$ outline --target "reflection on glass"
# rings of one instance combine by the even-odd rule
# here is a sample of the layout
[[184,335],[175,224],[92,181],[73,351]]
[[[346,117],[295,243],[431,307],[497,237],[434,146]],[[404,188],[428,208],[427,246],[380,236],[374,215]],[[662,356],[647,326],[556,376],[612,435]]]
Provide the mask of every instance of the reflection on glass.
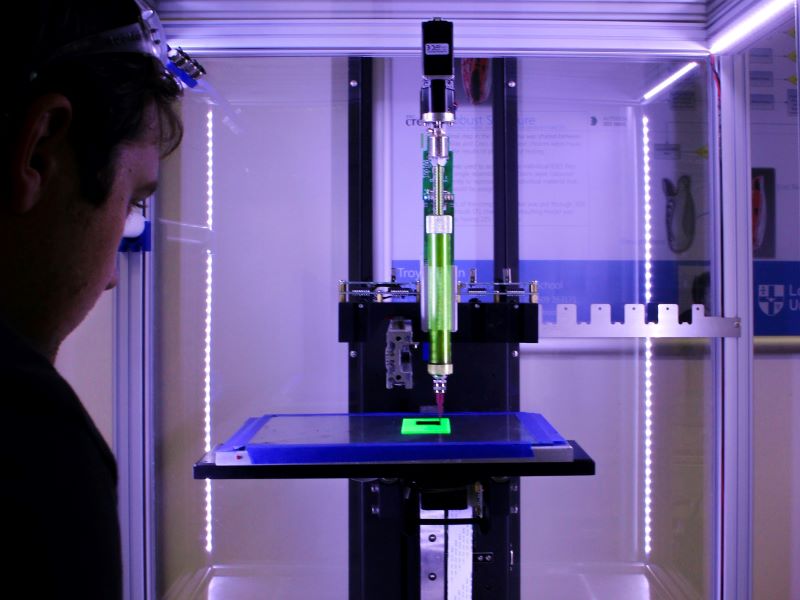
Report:
[[215,87],[235,111],[239,128],[227,127],[224,114],[190,94],[183,99],[184,142],[164,165],[155,222],[155,374],[154,387],[156,543],[155,552],[157,598],[259,597],[266,588],[272,598],[342,598],[347,596],[347,481],[195,481],[190,467],[208,450],[231,435],[249,417],[266,413],[347,412],[347,347],[337,341],[336,281],[347,275],[347,60],[322,58],[206,59],[203,63],[213,75]]
[[[246,597],[265,589],[280,598],[341,598],[347,596],[348,507],[346,481],[219,481],[211,483],[191,480],[191,465],[216,442],[226,439],[249,417],[268,414],[347,412],[347,348],[337,341],[336,281],[347,275],[347,73],[345,60],[323,58],[209,59],[209,72],[221,73],[216,85],[240,113],[240,133],[216,125],[209,107],[185,100],[186,140],[167,168],[157,216],[157,418],[158,592],[169,597]],[[538,280],[545,319],[558,303],[610,304],[617,318],[624,303],[655,302],[690,306],[695,295],[694,283],[715,270],[710,221],[713,134],[709,121],[709,76],[703,63],[642,105],[642,95],[686,64],[682,61],[531,57],[518,60],[520,242],[521,280]],[[709,596],[714,568],[714,401],[711,351],[708,343],[624,340],[566,344],[551,340],[521,350],[521,410],[541,413],[560,431],[579,441],[598,463],[596,477],[523,479],[522,547],[514,550],[523,578],[523,597],[653,600],[661,597]],[[452,137],[459,224],[454,256],[462,272],[475,265],[481,281],[492,279],[492,110],[485,62],[460,63],[462,103]],[[376,95],[391,122],[383,129],[390,234],[391,258],[401,279],[417,279],[422,244],[419,197],[419,127],[416,122],[419,67],[417,60],[386,60]],[[198,165],[205,165],[206,179],[196,177]]]
[[[675,304],[686,319],[697,297],[711,311],[707,293],[697,293],[695,281],[711,281],[716,266],[709,209],[715,205],[711,148],[715,147],[710,118],[713,98],[707,64],[673,60],[526,58],[518,60],[519,128],[520,278],[539,280],[540,308],[546,321],[553,321],[557,304],[576,304],[579,321],[589,321],[591,303],[611,305],[612,320],[624,320],[624,304]],[[707,341],[635,340],[544,340],[523,349],[521,367],[521,409],[542,412],[558,430],[579,441],[598,463],[597,475],[589,480],[523,480],[523,594],[555,598],[614,598],[651,600],[666,597],[708,597],[713,588],[715,496],[713,354]]]
[[753,426],[753,598],[800,598],[800,571],[797,567],[800,549],[800,435],[797,430],[800,419],[800,380],[797,376],[800,366],[800,349],[797,336],[800,332],[800,242],[799,161],[797,51],[796,20],[791,17],[777,24],[762,36],[751,40],[743,52],[749,83],[749,130],[750,138],[754,307]]

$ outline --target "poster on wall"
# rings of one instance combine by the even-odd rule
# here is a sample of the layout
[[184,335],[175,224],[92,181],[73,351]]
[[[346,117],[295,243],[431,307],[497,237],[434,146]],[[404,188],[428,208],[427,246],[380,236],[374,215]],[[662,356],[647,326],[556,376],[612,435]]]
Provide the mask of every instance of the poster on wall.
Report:
[[797,235],[791,229],[784,226],[778,227],[778,204],[776,200],[776,170],[772,168],[753,168],[752,173],[751,197],[752,201],[752,241],[754,261],[754,299],[756,305],[754,311],[754,335],[797,335],[800,331],[800,262],[780,259],[789,257],[775,255],[781,237]]
[[752,217],[752,242],[754,262],[753,274],[754,284],[754,335],[800,335],[800,261],[792,260],[791,244],[787,249],[787,239],[796,239],[797,235],[793,220],[786,214],[797,212],[796,183],[779,196],[776,191],[776,181],[783,180],[782,174],[771,168],[753,168],[752,173],[751,199]]
[[754,258],[775,258],[775,170],[768,168],[756,168],[752,170],[751,187],[752,209],[752,232],[753,254]]

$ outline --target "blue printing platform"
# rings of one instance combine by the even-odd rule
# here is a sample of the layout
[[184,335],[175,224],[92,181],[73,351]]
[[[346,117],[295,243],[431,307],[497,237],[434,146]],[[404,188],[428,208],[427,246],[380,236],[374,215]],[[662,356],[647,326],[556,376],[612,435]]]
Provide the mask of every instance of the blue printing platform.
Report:
[[431,434],[401,434],[403,419],[437,419],[435,415],[399,413],[316,414],[267,415],[250,418],[228,441],[216,448],[217,464],[232,464],[231,458],[242,458],[245,451],[251,465],[288,464],[371,463],[380,462],[432,460],[529,459],[551,461],[569,461],[573,460],[572,447],[540,413],[499,412],[495,413],[446,413],[451,423],[451,433],[447,435]]

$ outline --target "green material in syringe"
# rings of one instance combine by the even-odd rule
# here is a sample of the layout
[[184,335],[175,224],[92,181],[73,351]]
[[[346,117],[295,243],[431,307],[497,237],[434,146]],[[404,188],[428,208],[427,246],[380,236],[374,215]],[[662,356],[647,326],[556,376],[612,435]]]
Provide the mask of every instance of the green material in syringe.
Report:
[[451,333],[453,329],[454,292],[453,287],[453,218],[452,183],[452,153],[448,153],[448,158],[445,164],[441,165],[429,160],[425,151],[423,165],[423,189],[425,212],[425,239],[424,258],[427,274],[425,284],[425,298],[430,348],[428,368],[430,374],[436,376],[445,376],[452,373],[452,356]]

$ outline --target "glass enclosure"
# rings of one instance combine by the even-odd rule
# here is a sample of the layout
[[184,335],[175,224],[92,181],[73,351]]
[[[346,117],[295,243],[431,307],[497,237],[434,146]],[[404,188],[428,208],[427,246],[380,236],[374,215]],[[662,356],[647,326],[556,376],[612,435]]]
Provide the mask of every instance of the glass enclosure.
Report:
[[[676,304],[683,319],[694,304],[705,304],[707,314],[715,309],[711,283],[718,268],[713,240],[714,173],[711,110],[713,88],[710,68],[702,63],[659,94],[643,99],[655,86],[686,66],[688,61],[538,60],[520,60],[520,252],[522,279],[539,279],[544,320],[554,320],[557,303],[577,303],[578,319],[588,321],[590,303],[609,304],[613,319],[622,321],[624,304]],[[590,447],[599,467],[592,479],[523,480],[523,597],[572,598],[708,598],[713,590],[715,493],[714,346],[710,340],[570,340],[546,339],[524,348],[522,355],[522,409],[545,413],[559,429]]]
[[794,598],[800,595],[800,573],[796,567],[800,558],[800,505],[796,500],[800,488],[800,435],[796,432],[800,419],[798,361],[800,353],[800,306],[796,297],[800,278],[800,216],[798,135],[797,86],[797,51],[794,21],[786,20],[750,42],[744,50],[749,78],[750,144],[752,183],[754,310],[754,448],[754,531],[753,563],[755,598]]
[[335,282],[347,272],[347,72],[345,59],[211,59],[204,61],[219,90],[237,112],[227,116],[189,94],[183,104],[186,134],[180,150],[165,164],[163,188],[156,211],[157,369],[154,394],[157,407],[157,594],[177,598],[257,598],[256,589],[269,589],[273,598],[343,598],[347,588],[347,481],[193,481],[191,467],[211,446],[229,437],[248,417],[269,412],[347,412],[346,346],[337,343]]
[[[203,61],[232,112],[188,94],[182,106],[186,129],[183,146],[166,162],[155,217],[156,370],[154,392],[156,419],[157,594],[169,598],[346,598],[348,591],[348,501],[346,480],[192,480],[191,465],[250,417],[268,413],[328,413],[348,411],[347,346],[337,342],[337,281],[347,278],[348,75],[346,58],[229,58]],[[589,320],[590,304],[604,304],[621,321],[625,304],[669,304],[689,321],[692,303],[704,305],[707,314],[719,314],[717,193],[716,84],[711,65],[674,59],[519,57],[516,62],[517,112],[520,281],[538,280],[542,319],[553,322],[558,304],[576,304],[579,320]],[[565,437],[577,440],[597,463],[594,477],[530,478],[522,480],[521,598],[632,600],[711,597],[716,566],[717,341],[705,339],[546,339],[520,348],[521,410],[542,413]],[[422,250],[419,105],[420,67],[416,57],[374,60],[374,247],[376,280],[417,280]],[[461,281],[473,267],[484,282],[493,279],[493,180],[499,165],[494,159],[490,61],[465,57],[457,60],[457,124],[450,129],[454,157],[455,255]],[[676,82],[649,96],[659,83],[685,67],[690,70]],[[458,410],[458,398],[448,398],[449,410]]]

